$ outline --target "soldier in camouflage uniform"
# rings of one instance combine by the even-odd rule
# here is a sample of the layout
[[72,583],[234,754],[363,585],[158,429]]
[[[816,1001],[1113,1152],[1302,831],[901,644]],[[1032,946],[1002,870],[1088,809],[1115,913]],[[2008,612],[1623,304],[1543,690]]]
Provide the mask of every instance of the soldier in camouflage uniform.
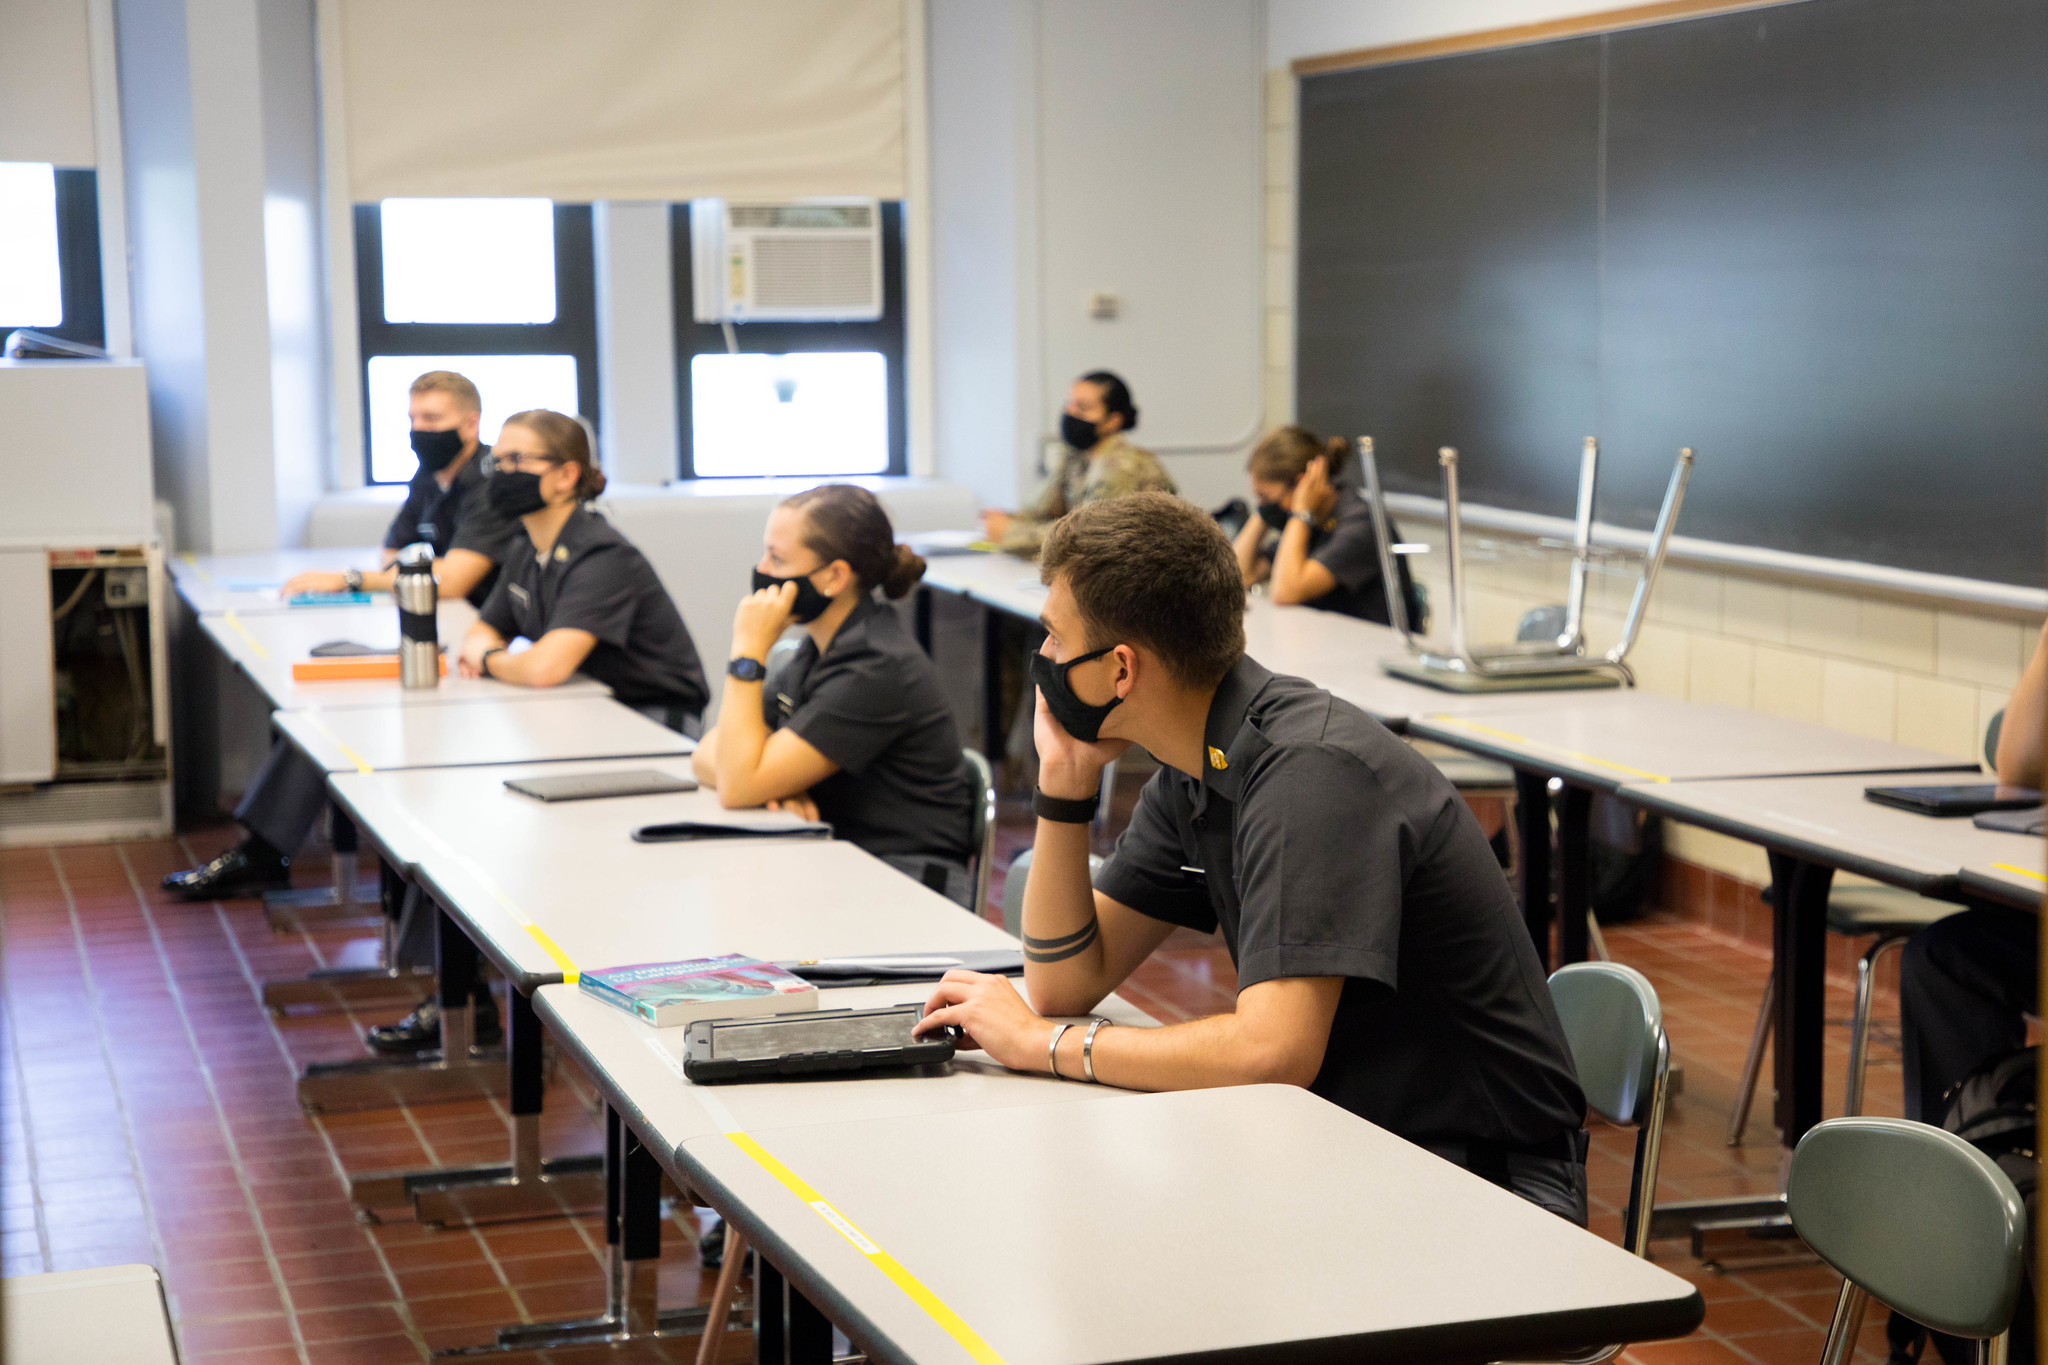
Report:
[[1178,491],[1156,456],[1127,442],[1123,435],[1137,425],[1138,413],[1122,380],[1112,373],[1098,370],[1073,383],[1060,429],[1067,447],[1057,470],[1048,478],[1039,495],[1016,515],[991,510],[982,514],[988,538],[1005,551],[1028,557],[1035,556],[1050,524],[1084,503],[1151,489],[1171,493]]

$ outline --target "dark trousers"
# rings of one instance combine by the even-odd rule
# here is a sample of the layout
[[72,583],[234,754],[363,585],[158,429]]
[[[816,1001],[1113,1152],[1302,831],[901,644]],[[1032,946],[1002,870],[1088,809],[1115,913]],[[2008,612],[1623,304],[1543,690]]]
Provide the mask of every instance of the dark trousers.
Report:
[[1565,1158],[1504,1151],[1490,1144],[1482,1148],[1476,1144],[1428,1142],[1421,1144],[1432,1152],[1583,1228],[1588,1225],[1588,1184],[1584,1157]]
[[1904,947],[1899,971],[1906,1117],[1939,1126],[1945,1116],[1945,1092],[1981,1065],[2025,1044],[2025,1013],[2038,1009],[2039,921],[2034,914],[2000,907],[1982,907],[1953,914],[1916,934]]
[[310,835],[327,802],[326,773],[280,736],[235,810],[234,819],[287,857],[294,856]]

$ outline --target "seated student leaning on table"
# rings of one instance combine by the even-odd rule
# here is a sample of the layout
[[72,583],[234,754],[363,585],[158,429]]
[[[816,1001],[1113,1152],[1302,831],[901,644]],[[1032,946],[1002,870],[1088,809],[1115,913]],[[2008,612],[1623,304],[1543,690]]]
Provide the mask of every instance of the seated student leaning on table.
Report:
[[[1352,457],[1349,444],[1339,437],[1326,440],[1299,426],[1289,425],[1270,432],[1254,450],[1247,465],[1257,513],[1239,533],[1232,547],[1245,585],[1267,582],[1270,599],[1278,605],[1303,604],[1382,624],[1391,624],[1376,533],[1369,504],[1356,489],[1333,482]],[[1411,621],[1416,617],[1417,598],[1404,560],[1396,563]],[[1266,543],[1278,533],[1270,551]]]
[[[420,465],[385,539],[382,570],[311,571],[297,575],[283,586],[285,595],[362,590],[388,591],[394,577],[391,566],[401,548],[418,542],[432,545],[439,592],[481,605],[518,529],[514,520],[497,512],[485,498],[482,465],[491,448],[479,443],[480,397],[473,382],[451,371],[430,371],[413,380],[409,404],[412,444]],[[233,814],[249,830],[246,839],[202,866],[165,876],[163,889],[190,899],[255,894],[289,885],[289,863],[312,830],[326,804],[325,775],[280,737]]]
[[1015,514],[990,509],[982,514],[986,536],[1002,550],[1026,556],[1035,554],[1050,525],[1074,508],[1093,501],[1143,490],[1176,491],[1175,484],[1155,455],[1128,442],[1124,436],[1138,425],[1138,411],[1123,380],[1109,371],[1093,371],[1073,382],[1059,426],[1065,450],[1058,468],[1049,475],[1036,499]]
[[[970,904],[971,813],[976,794],[963,765],[962,745],[931,660],[906,631],[897,612],[874,599],[874,588],[899,599],[923,576],[924,560],[896,542],[886,513],[867,489],[831,484],[791,496],[770,514],[752,593],[737,608],[725,696],[716,726],[694,753],[693,768],[729,808],[770,805],[831,823],[836,834],[966,906]],[[789,662],[770,677],[764,664],[770,648],[791,622],[804,626],[804,639]]]
[[[597,513],[583,506],[605,487],[584,426],[575,418],[548,410],[530,410],[506,419],[484,485],[493,508],[518,526],[496,585],[461,643],[456,667],[463,675],[540,688],[560,685],[579,671],[610,686],[616,699],[684,733],[694,732],[709,694],[695,646],[672,600],[643,554]],[[369,1028],[366,1041],[379,1052],[402,1054],[438,1047],[440,1035],[438,1003],[431,999],[396,1023]],[[432,964],[431,916],[417,916],[394,950],[395,966],[426,967]],[[472,997],[477,1041],[493,1042],[502,1031],[489,990],[480,980]],[[521,637],[533,642],[524,652],[510,652],[508,643]]]
[[[1054,526],[1041,555],[1047,641],[1033,661],[1040,774],[1035,851],[1024,905],[1025,1001],[1004,977],[952,971],[932,994],[920,1031],[953,1023],[1004,1066],[1150,1091],[1276,1081],[1299,1085],[1575,1222],[1586,1222],[1584,1102],[1534,948],[1500,868],[1469,809],[1433,766],[1363,712],[1300,679],[1273,675],[1244,653],[1244,588],[1225,534],[1197,507],[1169,495],[1145,493],[1081,508]],[[1042,1016],[1082,1015],[1120,984],[1178,925],[1222,933],[1239,975],[1233,1012],[1152,1030],[1059,1025]],[[1087,836],[1103,767],[1135,742],[1164,765],[1143,791],[1128,829],[1090,887]]]

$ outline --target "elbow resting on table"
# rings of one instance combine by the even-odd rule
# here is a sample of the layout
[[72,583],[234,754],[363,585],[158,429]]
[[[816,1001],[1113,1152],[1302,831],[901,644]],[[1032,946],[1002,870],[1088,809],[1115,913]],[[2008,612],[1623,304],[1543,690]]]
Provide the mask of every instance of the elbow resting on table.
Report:
[[1024,994],[1035,1012],[1046,1018],[1081,1016],[1090,1013],[1107,993],[1080,984],[1051,982],[1033,978],[1027,968]]

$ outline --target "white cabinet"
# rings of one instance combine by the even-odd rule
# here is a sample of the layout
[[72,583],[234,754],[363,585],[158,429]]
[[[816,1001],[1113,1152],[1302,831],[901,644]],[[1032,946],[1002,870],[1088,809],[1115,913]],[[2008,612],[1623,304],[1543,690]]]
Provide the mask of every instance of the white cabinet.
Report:
[[0,784],[47,782],[55,775],[56,747],[50,584],[47,552],[42,549],[0,549]]

